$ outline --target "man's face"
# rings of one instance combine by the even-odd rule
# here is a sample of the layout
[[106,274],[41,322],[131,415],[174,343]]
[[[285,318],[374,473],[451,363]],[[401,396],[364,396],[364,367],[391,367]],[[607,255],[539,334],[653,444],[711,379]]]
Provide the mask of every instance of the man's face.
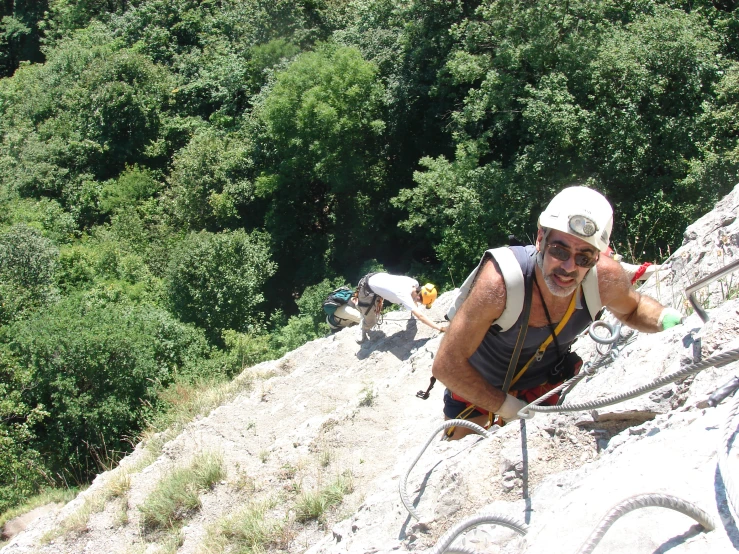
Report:
[[[539,230],[536,247],[540,252],[537,256],[537,263],[542,272],[546,284],[552,294],[563,297],[568,296],[573,293],[585,277],[589,268],[578,266],[576,262],[576,257],[581,263],[585,260],[596,260],[599,254],[596,248],[575,236],[555,230],[551,230],[545,242],[543,230]],[[566,260],[560,260],[565,254],[569,254]]]

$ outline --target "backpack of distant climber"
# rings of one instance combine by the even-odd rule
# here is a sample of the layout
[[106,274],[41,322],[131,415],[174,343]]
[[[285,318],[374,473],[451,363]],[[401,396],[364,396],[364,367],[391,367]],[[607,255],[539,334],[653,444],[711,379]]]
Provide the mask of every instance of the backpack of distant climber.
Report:
[[332,331],[337,331],[341,329],[358,323],[360,319],[359,313],[356,309],[351,301],[354,291],[348,287],[344,286],[336,289],[329,294],[325,299],[322,305],[323,310],[326,315],[326,321]]

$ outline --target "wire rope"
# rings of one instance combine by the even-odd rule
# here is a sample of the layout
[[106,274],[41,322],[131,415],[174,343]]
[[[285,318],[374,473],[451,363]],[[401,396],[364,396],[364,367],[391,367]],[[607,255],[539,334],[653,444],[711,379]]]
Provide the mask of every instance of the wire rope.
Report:
[[486,438],[490,438],[493,434],[482,427],[472,422],[463,420],[454,419],[446,421],[432,432],[424,445],[419,451],[414,459],[399,482],[399,491],[402,502],[409,513],[417,520],[421,520],[420,516],[413,507],[406,489],[407,487],[407,481],[411,471],[436,435],[441,431],[454,426],[467,428],[472,430]]
[[[709,367],[723,365],[739,358],[739,347],[689,365],[671,374],[657,379],[643,386],[601,400],[574,404],[555,406],[543,406],[537,405],[548,397],[546,395],[527,405],[518,412],[519,417],[526,419],[532,418],[536,412],[549,413],[561,413],[591,410],[608,406],[634,398],[690,375],[697,373]],[[562,387],[570,383],[572,379],[559,386]],[[557,390],[553,389],[549,396]]]
[[634,510],[646,507],[659,507],[671,509],[684,514],[694,519],[707,531],[713,530],[716,526],[712,517],[705,511],[691,503],[670,495],[651,493],[630,497],[611,509],[599,523],[577,552],[577,554],[590,554],[616,520],[622,516]]

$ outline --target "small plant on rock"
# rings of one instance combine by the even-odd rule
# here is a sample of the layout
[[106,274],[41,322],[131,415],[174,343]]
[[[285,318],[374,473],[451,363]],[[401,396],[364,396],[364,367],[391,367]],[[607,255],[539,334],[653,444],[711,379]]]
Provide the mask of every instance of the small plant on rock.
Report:
[[314,491],[307,491],[301,494],[297,501],[295,508],[297,522],[304,523],[311,520],[322,520],[326,511],[342,502],[344,496],[353,491],[353,484],[350,472],[346,472],[340,475],[331,483],[322,489]]
[[222,455],[209,452],[205,452],[195,457],[189,466],[176,469],[162,479],[139,508],[142,513],[142,524],[146,530],[155,530],[176,527],[194,511],[200,508],[199,492],[207,489],[225,477],[225,469]]
[[271,503],[251,503],[244,506],[231,515],[220,520],[208,529],[207,550],[202,548],[199,554],[227,552],[263,552],[273,545],[281,544],[281,537],[284,532],[284,525],[278,521],[268,520],[266,516],[267,510],[272,507]]

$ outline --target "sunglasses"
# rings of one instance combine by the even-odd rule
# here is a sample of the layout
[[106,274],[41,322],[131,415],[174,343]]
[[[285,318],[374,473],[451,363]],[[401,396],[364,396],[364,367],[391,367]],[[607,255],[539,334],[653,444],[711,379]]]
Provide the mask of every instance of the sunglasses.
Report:
[[[564,262],[568,261],[573,254],[567,249],[556,244],[547,244],[546,246],[550,255],[557,260]],[[597,262],[597,257],[582,253],[574,253],[574,261],[577,266],[583,268],[592,268]]]

